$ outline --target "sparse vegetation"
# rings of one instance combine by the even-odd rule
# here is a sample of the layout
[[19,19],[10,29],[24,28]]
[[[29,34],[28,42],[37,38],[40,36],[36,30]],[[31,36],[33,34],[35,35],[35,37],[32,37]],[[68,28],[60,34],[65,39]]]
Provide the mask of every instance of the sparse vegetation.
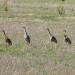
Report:
[[8,11],[8,0],[4,0],[4,2],[3,6],[5,11]]
[[65,14],[65,10],[63,6],[60,6],[57,8],[59,15],[64,15]]
[[[3,29],[5,29],[6,30],[8,35],[11,39],[13,44],[11,45],[13,46],[6,46],[3,34],[0,32],[0,75],[75,75],[75,71],[74,73],[75,67],[75,37],[75,17],[74,19],[75,13],[75,7],[74,9],[75,4],[75,0],[65,0],[67,1],[63,4],[62,5],[61,0],[10,0],[11,9],[10,12],[8,8],[9,4],[7,7],[8,12],[9,11],[7,16],[6,18],[6,13],[3,7],[0,7],[0,31]],[[22,27],[26,25],[27,29],[30,29],[28,30],[27,30],[30,36],[31,40],[31,44],[34,46],[36,46],[36,48],[33,48],[33,47],[26,44],[23,37],[23,31]],[[46,28],[50,28],[53,35],[57,38],[58,42],[58,44],[53,44],[49,41],[48,34]],[[71,46],[65,44],[64,39],[63,32],[64,28],[68,30],[67,35],[69,35],[70,36],[72,41],[73,41]],[[0,0],[0,3],[4,2],[2,1],[4,0]],[[57,5],[59,8],[57,11]],[[73,9],[73,13],[72,11],[71,9]],[[64,19],[63,16],[60,15],[64,15]],[[59,4],[60,6],[58,6]]]

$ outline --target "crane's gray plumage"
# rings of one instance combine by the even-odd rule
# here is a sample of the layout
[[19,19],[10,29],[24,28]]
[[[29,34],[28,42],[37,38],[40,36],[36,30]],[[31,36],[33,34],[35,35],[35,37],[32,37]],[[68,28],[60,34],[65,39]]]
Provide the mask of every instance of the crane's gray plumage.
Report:
[[23,27],[24,31],[24,38],[27,43],[30,44],[30,37],[27,32],[26,29],[26,27]]
[[57,38],[56,40],[55,36],[52,35],[48,27],[47,29],[49,33],[49,37],[51,42],[53,42],[57,44]]
[[65,42],[69,44],[73,43],[72,42],[70,38],[66,35],[66,30],[64,30],[64,34]]

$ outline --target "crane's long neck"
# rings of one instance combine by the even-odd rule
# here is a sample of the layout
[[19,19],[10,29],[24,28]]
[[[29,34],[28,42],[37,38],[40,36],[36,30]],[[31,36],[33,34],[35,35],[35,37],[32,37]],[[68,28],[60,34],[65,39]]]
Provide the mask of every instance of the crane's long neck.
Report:
[[51,37],[53,36],[48,28],[48,32]]
[[68,38],[68,36],[64,34],[64,37],[67,38]]
[[27,32],[25,27],[24,32],[24,34],[27,35]]
[[5,36],[5,40],[6,39],[8,38],[4,30],[3,32]]
[[67,38],[66,29],[64,32],[64,37]]
[[49,34],[49,39],[51,40],[53,36],[50,31],[51,30],[47,29]]

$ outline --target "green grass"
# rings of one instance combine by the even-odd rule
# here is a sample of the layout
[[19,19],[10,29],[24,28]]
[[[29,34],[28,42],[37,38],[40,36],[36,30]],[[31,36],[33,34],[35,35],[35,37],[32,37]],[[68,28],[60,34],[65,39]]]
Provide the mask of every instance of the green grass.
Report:
[[[34,17],[44,19],[49,19],[53,17],[51,16],[55,16],[53,18],[62,16],[58,14],[57,7],[57,6],[61,6],[62,5],[65,7],[65,12],[66,11],[64,16],[66,17],[69,16],[75,16],[75,12],[72,12],[72,8],[68,10],[66,7],[66,6],[63,5],[65,4],[60,2],[62,1],[58,0],[60,1],[56,2],[57,0],[49,0],[51,1],[47,0],[24,0],[20,1],[22,0],[16,0],[18,1],[14,3],[16,4],[12,6],[11,4],[11,7],[7,8],[10,10],[7,12],[5,12],[1,6],[1,10],[0,8],[1,12],[0,10],[0,16],[3,17],[28,17],[26,16],[31,17],[36,18]],[[51,4],[51,7],[50,5],[52,2],[53,1],[54,5],[56,5],[54,8]],[[69,2],[67,0],[66,1],[65,5],[68,4],[67,2]],[[23,3],[25,5],[20,5],[19,3]],[[44,3],[48,2],[47,3],[47,4]],[[28,15],[31,14],[33,15]],[[71,2],[73,2],[72,0]],[[19,5],[16,5],[17,4]]]
[[[66,27],[68,33],[67,33],[73,41],[75,36],[73,35],[75,32],[75,19],[71,19],[71,18],[66,19],[66,17],[75,17],[75,12],[71,10],[75,8],[70,6],[73,4],[75,6],[74,4],[75,0],[65,0],[67,1],[63,4],[60,0],[15,0],[13,4],[9,7],[9,11],[7,12],[5,12],[1,4],[0,11],[0,30],[5,29],[7,34],[12,39],[13,45],[11,46],[6,46],[4,38],[4,36],[1,32],[0,35],[0,71],[0,75],[36,75],[70,75],[66,72],[70,69],[69,73],[72,72],[71,75],[75,75],[73,71],[75,69],[74,65],[75,67],[75,53],[73,49],[75,48],[75,47],[73,47],[75,44],[73,43],[69,48],[69,45],[65,45],[65,44],[63,41],[63,31]],[[52,47],[50,43],[48,43],[49,40],[46,29],[48,27],[49,27],[51,31],[57,38],[59,43],[58,44],[55,49],[55,45]],[[36,48],[33,48],[33,47],[26,44],[23,38],[23,35],[22,26],[26,26],[25,25],[27,26],[27,30],[31,37],[31,42],[33,46],[36,46]],[[57,9],[58,5],[59,6],[62,5],[63,5],[65,9],[66,13],[62,15],[59,15]],[[66,71],[66,66],[63,64],[69,64],[69,65]],[[8,33],[11,31],[11,34]],[[67,8],[67,4],[69,5]],[[69,9],[70,8],[72,9]],[[70,27],[67,27],[68,26]],[[70,34],[72,35],[69,35]]]

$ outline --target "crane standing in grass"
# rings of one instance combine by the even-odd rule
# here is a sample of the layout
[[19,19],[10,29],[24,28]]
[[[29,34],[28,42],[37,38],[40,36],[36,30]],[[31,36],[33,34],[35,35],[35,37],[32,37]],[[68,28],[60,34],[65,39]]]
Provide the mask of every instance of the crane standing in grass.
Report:
[[69,44],[70,46],[72,42],[71,40],[66,34],[66,30],[64,30],[64,34],[65,42]]
[[24,31],[24,38],[28,45],[29,43],[30,45],[30,37],[27,32],[26,29],[26,27],[23,27]]
[[5,37],[5,41],[8,45],[12,45],[12,42],[10,38],[9,39],[5,32],[3,29],[2,32],[3,32]]
[[49,37],[50,41],[56,43],[57,45],[57,38],[56,40],[55,36],[52,35],[48,27],[47,29],[49,33]]

